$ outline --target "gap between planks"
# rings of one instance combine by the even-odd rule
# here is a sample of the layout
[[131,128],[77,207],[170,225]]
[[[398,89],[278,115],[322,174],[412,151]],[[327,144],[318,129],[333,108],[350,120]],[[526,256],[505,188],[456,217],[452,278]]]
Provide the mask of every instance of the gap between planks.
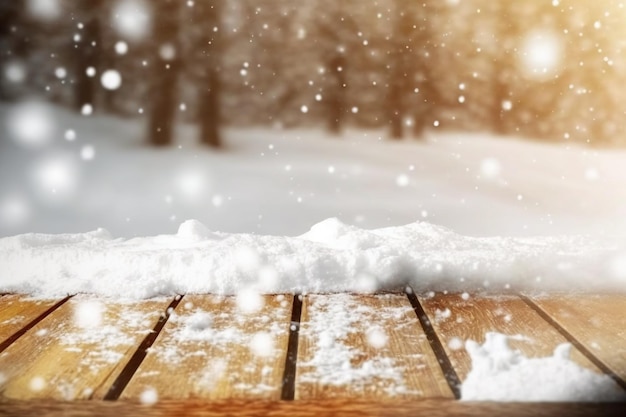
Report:
[[120,400],[137,400],[147,392],[157,392],[159,399],[201,398],[214,401],[239,398],[266,400],[280,400],[282,391],[290,324],[290,318],[293,314],[292,297],[281,295],[259,297],[258,302],[241,305],[241,300],[234,296],[198,295],[187,295],[184,304],[167,323],[125,389],[120,396]]
[[[550,316],[546,309],[523,293],[520,297],[525,303],[547,322],[551,325],[570,343],[604,373],[613,379],[622,389],[626,391],[626,382],[620,374],[612,369],[610,365],[593,353],[590,348],[588,348],[584,342],[576,337],[564,326],[560,323],[557,318]],[[626,370],[622,370],[622,373],[626,373]],[[617,331],[617,329],[612,329],[612,331]],[[619,314],[618,312],[614,312],[614,314]],[[623,346],[620,349],[625,350]]]
[[362,295],[340,293],[336,294],[310,294],[305,297],[302,315],[296,381],[296,401],[345,398],[389,401],[424,398],[454,398],[438,363],[438,360],[432,350],[409,302],[404,293]]
[[178,295],[172,301],[157,322],[153,329],[143,340],[133,355],[124,367],[103,398],[106,401],[110,401],[117,400],[130,381],[145,358],[148,350],[153,344],[156,339],[167,322],[169,318],[182,299],[183,295]]
[[65,400],[100,398],[96,393],[109,376],[122,367],[135,349],[145,331],[153,328],[165,300],[150,300],[138,304],[113,300],[106,302],[90,296],[78,295],[64,303],[8,347],[0,356],[0,369],[4,376],[0,390],[0,397],[4,400],[56,399]]
[[299,338],[303,301],[304,296],[300,294],[295,294],[293,298],[292,311],[289,330],[289,336],[282,383],[281,400],[288,401],[293,401],[295,398],[295,389],[296,373]]
[[411,287],[407,287],[406,292],[407,297],[425,333],[431,348],[436,356],[444,376],[455,398],[460,400],[461,396],[461,381],[450,360],[435,330],[432,326],[431,322]]
[[25,325],[20,328],[0,343],[0,353],[1,353],[14,343],[27,332],[35,326],[68,301],[72,296],[70,295],[60,300],[39,314],[35,317],[29,322]]

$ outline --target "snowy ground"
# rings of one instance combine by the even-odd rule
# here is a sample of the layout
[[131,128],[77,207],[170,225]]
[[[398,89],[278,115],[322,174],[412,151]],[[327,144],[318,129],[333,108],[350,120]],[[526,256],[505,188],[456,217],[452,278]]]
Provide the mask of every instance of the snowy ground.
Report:
[[351,131],[336,139],[315,130],[235,129],[225,131],[227,149],[217,152],[197,146],[191,126],[182,126],[172,149],[153,149],[142,145],[142,124],[136,120],[76,115],[65,110],[33,102],[0,107],[3,137],[0,156],[0,236],[31,232],[75,235],[26,235],[0,239],[1,290],[47,294],[93,292],[114,296],[148,297],[160,294],[217,292],[233,294],[246,287],[262,292],[371,290],[411,284],[418,290],[626,290],[626,151],[602,151],[588,148],[464,134],[435,134],[422,141],[391,142],[380,132]]
[[390,142],[383,131],[348,131],[339,139],[328,137],[322,130],[226,129],[227,150],[216,152],[197,146],[193,127],[181,126],[175,148],[154,150],[143,146],[143,122],[95,116],[79,116],[55,107],[0,106],[0,237],[29,232],[55,233],[82,232],[104,227],[118,238],[173,233],[185,219],[197,219],[214,231],[296,236],[307,231],[311,226],[327,218],[338,217],[342,222],[367,229],[402,225],[424,220],[468,236],[517,236],[589,234],[626,236],[626,151],[613,151],[459,133],[433,134],[423,141]]

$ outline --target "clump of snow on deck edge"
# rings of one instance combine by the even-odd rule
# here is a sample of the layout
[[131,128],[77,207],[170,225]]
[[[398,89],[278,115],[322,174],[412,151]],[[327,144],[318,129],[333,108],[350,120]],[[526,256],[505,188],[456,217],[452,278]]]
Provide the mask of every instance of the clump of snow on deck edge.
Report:
[[609,376],[596,373],[580,366],[570,359],[571,346],[568,342],[555,347],[553,356],[538,358],[528,358],[508,346],[508,340],[515,337],[497,333],[487,333],[485,343],[481,345],[471,340],[466,341],[466,348],[472,359],[472,368],[461,387],[463,400],[480,401],[579,401],[587,402],[606,401],[626,401],[626,395]]
[[304,292],[358,292],[401,288],[409,284],[417,291],[491,291],[500,293],[508,291],[626,291],[626,272],[614,265],[626,251],[626,242],[607,239],[599,240],[582,237],[478,238],[463,236],[442,227],[423,222],[412,223],[405,226],[366,230],[344,224],[337,219],[329,219],[313,226],[309,232],[297,237],[272,236],[213,232],[196,220],[185,221],[176,234],[115,240],[103,229],[88,233],[55,235],[27,234],[0,239],[0,291],[52,296],[80,293],[90,293],[113,297],[144,298],[181,293],[237,294],[244,289],[258,293]]

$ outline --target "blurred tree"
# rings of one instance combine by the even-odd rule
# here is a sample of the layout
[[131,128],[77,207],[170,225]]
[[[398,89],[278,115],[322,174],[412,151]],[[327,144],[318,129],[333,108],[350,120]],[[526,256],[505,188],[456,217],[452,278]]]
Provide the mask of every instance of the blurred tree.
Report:
[[[330,132],[339,133],[346,124],[389,128],[391,138],[401,138],[411,120],[416,137],[432,127],[482,131],[604,144],[620,141],[626,110],[626,94],[619,87],[626,82],[626,25],[626,12],[618,0],[575,0],[518,2],[482,0],[455,1],[359,0],[316,0],[311,2],[287,0],[194,1],[160,0],[137,2],[154,10],[152,38],[134,37],[121,30],[115,17],[122,2],[59,0],[49,16],[34,7],[35,1],[0,1],[0,98],[11,99],[30,92],[54,102],[79,108],[84,104],[129,115],[145,108],[148,118],[147,135],[151,144],[169,145],[177,116],[200,125],[200,141],[215,148],[221,146],[220,125],[270,123],[281,126],[324,124]],[[525,60],[552,54],[557,64],[544,73],[529,72]],[[107,68],[121,72],[123,87],[110,92],[101,85],[100,77]],[[546,42],[528,42],[535,32],[545,33]],[[128,53],[114,53],[119,41]],[[548,50],[552,42],[558,52]]]
[[[404,120],[413,113],[414,133],[417,137],[421,136],[426,126],[428,126],[433,114],[437,113],[436,89],[432,75],[435,62],[432,56],[433,52],[432,37],[430,2],[412,3],[401,0],[395,0],[394,4],[395,16],[394,32],[390,39],[389,58],[389,73],[387,105],[391,139],[399,139],[403,137],[404,127]],[[417,99],[413,106],[409,106],[409,95],[417,95]]]
[[335,135],[340,133],[344,124],[347,110],[346,106],[348,85],[348,66],[351,65],[350,54],[353,48],[352,38],[356,32],[355,24],[351,15],[348,1],[339,2],[335,1],[322,0],[310,4],[307,9],[294,14],[297,23],[293,31],[296,57],[290,61],[300,78],[298,88],[300,92],[296,94],[299,103],[306,103],[308,109],[305,117],[309,120],[318,118],[322,120],[329,132]]
[[[626,112],[626,101],[621,88],[614,87],[626,84],[626,61],[623,55],[626,36],[623,24],[626,14],[618,1],[609,0],[604,2],[586,3],[578,2],[560,10],[555,17],[556,23],[563,34],[563,61],[560,74],[551,84],[557,93],[547,105],[555,111],[541,118],[546,121],[542,133],[559,132],[558,138],[564,137],[595,145],[605,145],[620,142],[625,125],[623,116]],[[621,32],[622,36],[615,36]]]
[[340,133],[343,125],[346,111],[346,96],[345,91],[347,84],[345,75],[346,63],[345,51],[339,47],[337,51],[329,56],[327,64],[329,75],[329,87],[326,92],[325,96],[327,120],[327,125],[329,132],[336,135]]
[[221,83],[222,47],[220,36],[223,29],[220,10],[222,6],[221,0],[204,0],[195,3],[194,12],[197,17],[199,30],[195,38],[195,43],[197,50],[200,54],[199,62],[201,66],[198,90],[198,113],[200,128],[200,142],[216,149],[222,146],[220,135],[221,111]]
[[[154,8],[153,39],[151,57],[152,72],[150,76],[151,85],[149,93],[150,109],[148,124],[148,143],[157,146],[171,145],[175,119],[175,112],[177,104],[178,87],[178,79],[181,64],[179,34],[181,22],[181,8],[184,2],[180,0],[156,0],[152,2]],[[198,3],[203,4],[204,1]]]
[[81,1],[73,1],[74,9],[79,21],[79,31],[73,40],[72,47],[76,57],[74,61],[75,67],[75,76],[74,80],[75,90],[75,107],[79,112],[84,105],[88,104],[95,107],[100,86],[96,75],[100,75],[102,69],[101,60],[104,53],[102,48],[103,42],[101,22],[104,2],[100,0],[90,0],[89,2]]
[[493,73],[491,77],[492,83],[492,103],[491,114],[492,118],[491,125],[496,134],[508,134],[507,115],[512,107],[513,97],[513,78],[516,74],[516,54],[515,45],[520,36],[516,16],[514,12],[513,2],[507,1],[496,1],[491,4],[492,21],[494,25],[492,42],[496,45],[497,51],[493,58],[492,67]]
[[312,33],[316,39],[320,55],[321,65],[324,70],[324,77],[322,89],[323,104],[327,127],[330,133],[336,135],[341,132],[347,110],[346,105],[346,91],[348,86],[346,76],[348,59],[346,55],[354,49],[353,42],[349,42],[357,30],[356,25],[352,17],[345,10],[341,2],[333,2],[327,4],[322,2],[323,10],[318,10],[314,17],[315,21]]
[[[426,129],[436,124],[436,116],[442,109],[443,103],[436,79],[448,81],[453,69],[447,66],[443,67],[437,67],[438,61],[436,54],[436,44],[437,26],[436,19],[438,15],[443,12],[439,1],[426,0],[420,3],[412,3],[408,11],[412,17],[413,23],[412,30],[408,28],[410,47],[406,49],[411,52],[409,56],[410,61],[409,66],[417,68],[412,80],[417,89],[411,88],[409,92],[416,93],[417,102],[413,108],[413,135],[420,139]],[[455,87],[450,85],[446,87]]]
[[13,100],[18,93],[18,86],[22,85],[26,80],[28,72],[24,62],[29,48],[30,40],[28,25],[24,11],[24,3],[21,1],[4,1],[0,3],[0,70],[3,72],[0,80],[0,100]]
[[[260,2],[256,0],[243,0],[239,2],[240,10],[221,10],[222,16],[228,13],[239,14],[238,24],[235,31],[231,30],[227,39],[221,38],[222,48],[229,53],[222,56],[222,84],[229,97],[237,96],[237,100],[223,102],[227,122],[250,123],[269,122],[284,125],[295,124],[293,108],[297,108],[296,103],[298,98],[300,75],[297,63],[298,58],[297,41],[293,35],[295,25],[299,23],[295,14],[296,8],[293,0],[275,0],[271,2]],[[237,108],[235,112],[227,111],[232,108]]]
[[413,12],[411,5],[402,0],[394,0],[395,21],[394,30],[392,35],[389,53],[389,69],[390,79],[388,83],[387,109],[389,113],[390,135],[392,139],[399,139],[403,137],[404,127],[404,120],[407,116],[407,92],[410,88],[416,66],[413,57],[415,44],[418,40],[414,38],[417,17]]

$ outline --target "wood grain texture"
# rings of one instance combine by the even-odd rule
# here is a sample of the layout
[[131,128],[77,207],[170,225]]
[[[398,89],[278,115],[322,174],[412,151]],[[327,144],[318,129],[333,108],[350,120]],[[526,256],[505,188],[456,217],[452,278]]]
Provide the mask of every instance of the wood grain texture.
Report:
[[390,399],[436,397],[449,398],[453,397],[434,354],[406,296],[393,294],[362,296],[343,294],[311,295],[305,297],[301,321],[300,340],[296,379],[296,400],[339,398],[364,399]]
[[0,300],[0,343],[2,343],[22,328],[47,310],[60,300],[57,299],[48,299],[44,300],[40,299],[34,299],[26,296],[18,295],[4,295]]
[[374,417],[411,417],[418,416],[441,417],[564,417],[590,417],[594,416],[609,417],[623,417],[626,404],[562,403],[479,403],[434,399],[425,399],[417,401],[400,400],[376,402],[345,399],[318,401],[284,401],[280,402],[264,401],[236,400],[213,402],[201,402],[196,400],[178,401],[162,401],[150,406],[125,401],[107,402],[94,401],[56,402],[45,401],[0,403],[0,416],[79,417],[141,416],[146,417],[177,417],[258,416],[291,417],[295,416],[308,417],[335,416]]
[[164,328],[121,396],[122,399],[137,399],[147,392],[153,392],[161,399],[203,398],[212,400],[232,398],[280,399],[283,371],[287,348],[292,302],[292,296],[262,296],[263,306],[258,310],[246,314],[238,307],[236,298],[206,295],[200,296],[187,295],[183,300]]
[[100,300],[87,296],[76,296],[64,304],[30,330],[0,354],[0,370],[3,375],[3,381],[0,385],[0,397],[14,399],[34,399],[39,398],[68,400],[90,398],[107,377],[123,365],[146,334],[150,330],[169,301],[165,299],[136,302],[122,302],[111,300]]
[[[461,381],[465,379],[471,368],[471,360],[463,345],[466,340],[473,340],[483,344],[487,332],[496,332],[512,336],[521,335],[524,340],[509,340],[509,346],[520,351],[527,357],[540,357],[551,356],[558,345],[567,341],[558,331],[544,320],[520,298],[515,296],[469,296],[464,299],[461,294],[438,294],[432,297],[424,296],[418,297],[441,341]],[[600,372],[592,363],[577,350],[573,349],[571,358],[581,366]]]
[[623,380],[626,380],[626,324],[624,320],[626,316],[626,295],[614,294],[606,294],[602,295],[552,295],[548,297],[530,297],[532,301],[570,334],[609,369]]

